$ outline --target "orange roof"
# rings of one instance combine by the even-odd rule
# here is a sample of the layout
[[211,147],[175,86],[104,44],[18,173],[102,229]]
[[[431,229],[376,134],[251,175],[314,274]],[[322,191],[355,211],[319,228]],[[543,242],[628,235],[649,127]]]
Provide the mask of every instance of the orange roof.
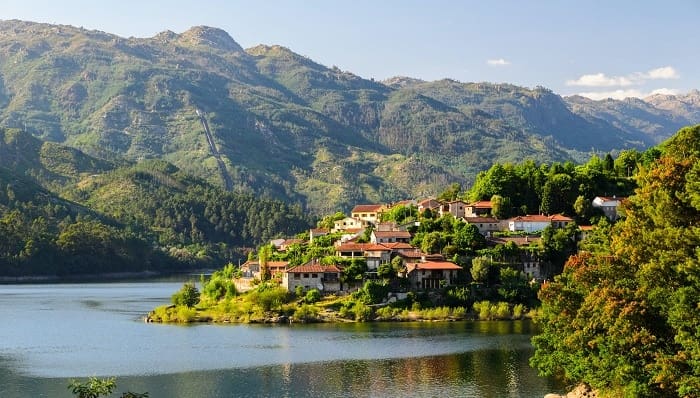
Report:
[[314,228],[310,230],[315,234],[321,234],[325,233],[325,234],[329,233],[329,229],[325,228]]
[[510,219],[507,221],[514,221],[535,222],[543,222],[560,221],[564,221],[568,222],[573,221],[573,219],[560,214],[556,214],[551,216],[541,215],[532,215],[518,216]]
[[621,201],[625,199],[627,198],[625,197],[620,197],[612,196],[614,197],[603,196],[599,196],[596,198],[599,198],[604,201]]
[[468,223],[498,223],[499,220],[495,218],[491,217],[464,217],[463,220]]
[[315,260],[312,260],[311,262],[301,265],[295,267],[287,270],[286,273],[316,273],[333,272],[338,273],[342,272],[339,268],[334,265],[322,265]]
[[402,242],[393,242],[391,243],[382,243],[382,245],[393,250],[402,249],[417,249],[408,243]]
[[388,251],[392,250],[387,247],[380,244],[364,243],[346,243],[335,247],[336,251],[340,252],[345,251]]
[[454,263],[447,261],[430,261],[426,262],[414,263],[415,269],[422,270],[460,270],[463,268],[458,265]]
[[471,203],[467,206],[473,207],[480,208],[492,208],[492,202],[490,201],[477,201],[475,202]]
[[583,231],[591,231],[595,229],[596,227],[592,225],[581,225],[583,226],[579,226],[579,229]]
[[357,205],[352,209],[351,213],[366,212],[377,212],[382,209],[382,205],[380,204],[366,204],[364,205]]
[[377,230],[373,231],[374,235],[378,237],[391,237],[406,238],[410,238],[411,234],[407,231],[375,231]]

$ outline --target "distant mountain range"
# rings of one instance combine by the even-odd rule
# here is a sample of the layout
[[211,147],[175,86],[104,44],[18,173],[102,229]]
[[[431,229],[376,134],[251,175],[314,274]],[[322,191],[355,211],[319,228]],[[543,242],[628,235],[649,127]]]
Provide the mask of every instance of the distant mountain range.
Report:
[[[162,159],[214,184],[303,203],[318,215],[347,209],[356,203],[385,201],[435,194],[452,182],[470,183],[478,171],[488,168],[493,162],[518,162],[530,157],[539,161],[584,160],[594,153],[649,147],[663,140],[683,126],[700,122],[700,91],[677,96],[655,96],[639,99],[593,101],[582,97],[562,97],[543,87],[531,89],[507,84],[463,83],[448,79],[430,82],[400,76],[383,82],[364,79],[349,72],[323,66],[284,47],[261,45],[245,50],[221,29],[199,26],[180,34],[167,31],[150,38],[124,38],[98,31],[12,20],[0,22],[0,127],[23,129],[42,140],[75,148],[90,156],[79,164],[81,168],[94,168],[96,174],[108,167],[150,159]],[[40,182],[50,188],[52,169],[43,165],[23,165],[24,170],[44,170]],[[78,157],[62,146],[52,148],[65,156]],[[20,154],[16,162],[32,162]]]

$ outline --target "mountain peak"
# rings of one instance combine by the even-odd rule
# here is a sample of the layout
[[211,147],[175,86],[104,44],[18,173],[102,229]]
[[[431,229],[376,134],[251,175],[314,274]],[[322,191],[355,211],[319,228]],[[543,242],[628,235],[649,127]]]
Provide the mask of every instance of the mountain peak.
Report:
[[235,52],[243,52],[243,48],[225,31],[221,29],[207,26],[196,26],[191,28],[179,35],[179,41],[184,44],[197,45],[202,45],[207,46],[221,50]]
[[402,76],[395,76],[382,81],[384,85],[395,88],[401,88],[411,86],[418,84],[426,82],[420,79],[410,77]]

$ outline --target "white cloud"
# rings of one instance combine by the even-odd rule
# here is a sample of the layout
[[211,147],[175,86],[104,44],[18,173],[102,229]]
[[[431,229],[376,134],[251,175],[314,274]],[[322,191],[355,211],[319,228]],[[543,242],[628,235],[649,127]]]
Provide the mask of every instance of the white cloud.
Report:
[[637,89],[621,89],[609,91],[589,92],[578,93],[578,95],[595,100],[602,100],[610,98],[620,100],[631,97],[638,98],[644,98],[656,94],[675,95],[679,93],[679,91],[675,89],[661,88],[647,92]]
[[597,73],[595,74],[591,74],[583,75],[575,80],[569,80],[565,83],[568,86],[602,87],[627,86],[634,85],[633,81],[626,77],[611,77],[607,76],[603,73]]
[[[627,87],[637,85],[641,85],[650,80],[675,79],[681,78],[678,73],[672,66],[665,66],[650,70],[646,72],[637,72],[629,74],[625,76],[608,76],[603,73],[588,74],[580,76],[578,79],[565,81],[567,86],[598,87]],[[626,90],[615,90],[621,92]]]
[[493,66],[505,66],[510,65],[510,62],[502,58],[498,58],[500,59],[491,59],[487,60],[487,64]]
[[657,68],[649,71],[644,75],[647,79],[651,80],[660,79],[678,79],[681,77],[678,73],[673,67],[669,66]]

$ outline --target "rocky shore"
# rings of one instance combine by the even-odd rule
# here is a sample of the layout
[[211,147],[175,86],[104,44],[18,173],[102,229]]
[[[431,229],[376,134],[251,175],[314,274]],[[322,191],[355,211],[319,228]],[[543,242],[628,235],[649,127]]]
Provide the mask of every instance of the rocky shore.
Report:
[[565,395],[562,395],[553,393],[545,395],[544,398],[597,398],[599,397],[598,393],[586,384],[580,384],[574,389]]

